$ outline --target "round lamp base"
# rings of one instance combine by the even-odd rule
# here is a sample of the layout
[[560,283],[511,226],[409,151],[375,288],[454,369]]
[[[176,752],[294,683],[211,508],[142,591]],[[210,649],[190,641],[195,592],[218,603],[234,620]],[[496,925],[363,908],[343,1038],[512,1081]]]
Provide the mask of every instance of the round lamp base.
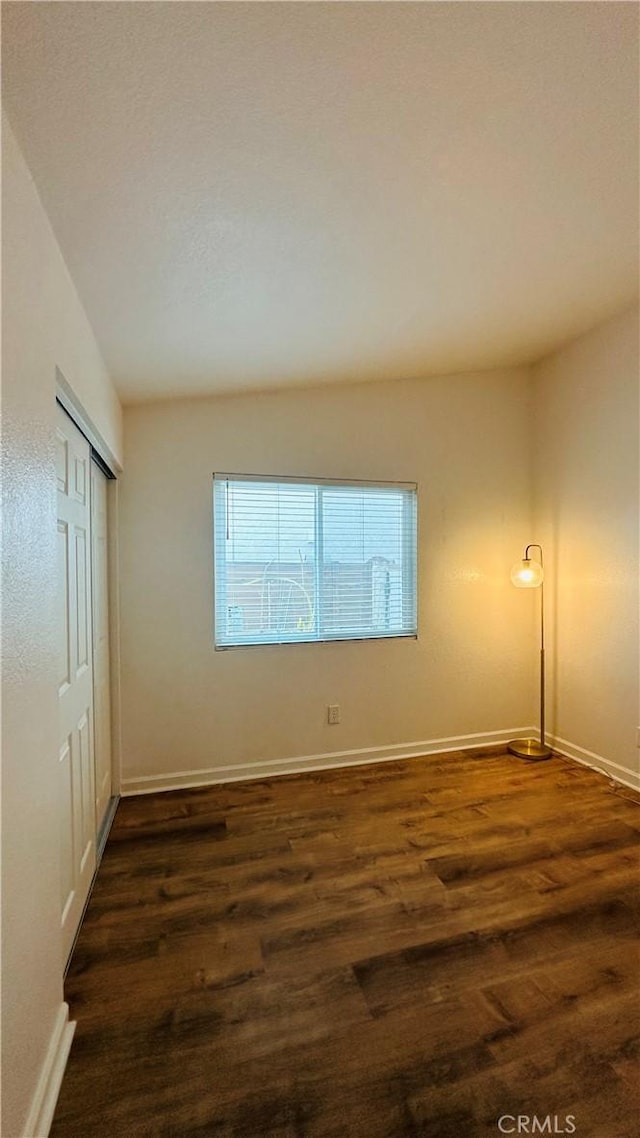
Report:
[[547,759],[551,756],[552,752],[550,748],[533,739],[518,739],[508,743],[507,748],[510,753],[521,758],[527,759],[531,761],[539,761]]

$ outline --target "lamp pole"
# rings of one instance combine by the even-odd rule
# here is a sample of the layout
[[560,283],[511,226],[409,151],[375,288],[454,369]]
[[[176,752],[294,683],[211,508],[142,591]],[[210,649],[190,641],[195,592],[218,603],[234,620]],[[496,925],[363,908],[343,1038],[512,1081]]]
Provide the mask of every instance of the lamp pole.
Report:
[[[544,630],[544,575],[542,546],[537,543],[532,543],[526,546],[524,557],[520,565],[513,568],[511,578],[516,587],[540,587],[540,738],[539,742],[534,739],[519,739],[508,742],[508,751],[516,756],[533,761],[539,761],[549,758],[552,752],[545,742],[545,653]],[[540,556],[539,563],[534,562],[529,554],[532,548],[538,549]]]

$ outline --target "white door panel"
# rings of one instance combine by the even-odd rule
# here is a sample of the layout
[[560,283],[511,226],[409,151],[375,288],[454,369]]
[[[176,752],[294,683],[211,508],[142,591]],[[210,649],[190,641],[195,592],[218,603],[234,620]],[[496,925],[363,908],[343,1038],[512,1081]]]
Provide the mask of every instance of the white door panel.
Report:
[[88,582],[88,550],[87,529],[75,527],[73,536],[74,544],[74,561],[76,594],[75,617],[76,639],[76,678],[80,679],[85,671],[89,666],[89,618],[88,607],[89,603]]
[[90,519],[88,493],[91,460],[89,444],[62,409],[57,407],[58,559],[59,573],[58,632],[60,741],[59,750],[59,770],[61,833],[61,904],[62,960],[66,963],[81,917],[96,865],[93,734],[93,681],[91,627],[91,608]]
[[70,735],[64,742],[60,750],[59,763],[61,862],[61,888],[60,907],[63,928],[66,922],[69,908],[73,901],[75,891],[74,886],[74,835],[72,759],[71,761],[72,736]]
[[69,575],[68,554],[69,546],[68,527],[66,523],[58,521],[57,535],[58,551],[58,587],[59,595],[58,640],[58,692],[61,697],[68,688],[71,681],[71,670],[70,647],[71,641],[70,618]]
[[95,755],[95,807],[96,833],[100,833],[108,809],[112,791],[111,762],[110,682],[108,582],[107,513],[107,478],[96,464],[92,462],[91,469],[92,563],[92,593]]

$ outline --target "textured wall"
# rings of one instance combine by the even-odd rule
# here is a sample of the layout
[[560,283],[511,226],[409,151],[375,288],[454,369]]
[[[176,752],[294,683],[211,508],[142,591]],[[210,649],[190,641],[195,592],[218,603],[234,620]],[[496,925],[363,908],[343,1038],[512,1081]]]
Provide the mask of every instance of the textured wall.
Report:
[[[526,371],[447,378],[129,407],[124,414],[127,466],[121,485],[121,588],[124,779],[432,739],[530,724],[535,710],[534,657],[521,650],[532,627],[533,599],[511,588],[508,569],[530,534],[530,473],[528,459],[530,390]],[[212,471],[228,471],[408,481],[419,482],[419,639],[259,647],[214,653],[212,637]],[[326,704],[340,703],[343,722],[333,728],[326,725]]]
[[640,722],[639,695],[638,529],[639,525],[639,376],[637,310],[629,311],[597,328],[534,369],[536,401],[535,471],[537,531],[545,545],[548,609],[548,729],[556,735],[631,772],[638,771],[636,728]]
[[115,455],[122,457],[120,409],[91,332],[10,127],[3,120],[3,340],[2,344],[3,496],[2,633],[3,637],[2,758],[2,1134],[14,1138],[22,1134],[49,1040],[62,1000],[62,964],[59,951],[60,837],[57,797],[58,732],[55,603],[57,586],[54,442],[56,366],[60,368]]

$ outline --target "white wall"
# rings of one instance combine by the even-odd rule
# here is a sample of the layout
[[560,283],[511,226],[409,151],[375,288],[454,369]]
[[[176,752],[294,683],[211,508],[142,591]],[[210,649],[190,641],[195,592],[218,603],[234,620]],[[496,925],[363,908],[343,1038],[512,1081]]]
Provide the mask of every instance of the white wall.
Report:
[[551,733],[573,745],[569,751],[637,784],[638,754],[635,729],[640,723],[639,696],[639,376],[637,311],[633,309],[602,325],[534,368],[536,401],[535,468],[537,534],[544,543],[548,602],[548,726]]
[[24,1134],[39,1077],[63,1001],[59,943],[60,914],[58,785],[57,776],[58,746],[56,640],[56,512],[54,451],[56,366],[60,369],[116,459],[122,459],[121,411],[88,323],[11,129],[3,118],[3,337],[2,346],[3,496],[2,857],[2,1134],[14,1138]]
[[[246,767],[244,774],[260,772],[266,762],[366,748],[380,748],[525,726],[535,714],[532,598],[509,585],[509,567],[530,537],[530,383],[525,370],[435,379],[143,405],[125,409],[127,468],[120,488],[121,618],[124,789],[142,789],[146,775],[164,786],[182,772]],[[212,471],[229,471],[419,482],[420,583],[420,639],[276,646],[214,652],[212,634]],[[341,704],[342,723],[328,727],[326,704]]]

